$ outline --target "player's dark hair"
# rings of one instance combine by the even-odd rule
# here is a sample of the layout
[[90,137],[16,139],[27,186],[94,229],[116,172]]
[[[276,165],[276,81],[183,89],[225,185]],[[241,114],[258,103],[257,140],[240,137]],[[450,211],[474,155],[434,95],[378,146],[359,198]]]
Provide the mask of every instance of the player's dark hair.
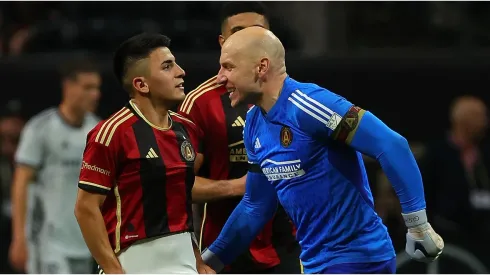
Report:
[[94,60],[89,57],[85,55],[82,55],[71,58],[67,61],[62,64],[59,68],[60,75],[62,80],[72,79],[73,81],[81,73],[99,73],[99,68],[97,64]]
[[151,33],[141,33],[130,38],[122,43],[115,52],[113,59],[113,69],[116,77],[120,84],[130,93],[131,93],[130,87],[124,87],[124,79],[129,68],[136,62],[149,56],[153,50],[162,47],[169,47],[171,40],[166,35]]
[[264,16],[265,20],[269,23],[269,15],[267,7],[261,2],[257,1],[229,1],[222,6],[220,18],[220,23],[222,27],[228,18],[242,13],[246,13],[250,12],[259,14]]

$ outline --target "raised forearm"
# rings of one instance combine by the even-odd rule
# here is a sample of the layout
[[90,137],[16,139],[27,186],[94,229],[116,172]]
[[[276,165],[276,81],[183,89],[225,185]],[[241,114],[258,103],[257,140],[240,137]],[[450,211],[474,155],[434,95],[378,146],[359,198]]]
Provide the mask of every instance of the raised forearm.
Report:
[[196,177],[193,189],[192,190],[192,197],[194,203],[203,203],[211,201],[229,198],[233,197],[242,196],[244,192],[245,187],[245,178],[236,179],[232,180],[213,180],[200,177]]
[[102,215],[98,207],[82,205],[78,202],[75,210],[75,214],[77,219],[87,246],[95,259],[104,271],[106,274],[115,273],[120,273],[122,270],[121,266],[114,252],[113,251],[109,241],[107,232]]

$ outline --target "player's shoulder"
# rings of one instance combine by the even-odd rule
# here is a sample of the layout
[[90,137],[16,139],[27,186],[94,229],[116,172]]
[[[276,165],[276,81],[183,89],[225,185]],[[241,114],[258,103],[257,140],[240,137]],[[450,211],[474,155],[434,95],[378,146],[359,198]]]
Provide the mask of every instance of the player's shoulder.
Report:
[[249,132],[252,130],[251,129],[255,128],[259,120],[256,119],[258,115],[260,115],[261,110],[260,109],[260,108],[254,105],[252,105],[247,112],[246,117],[244,129],[244,134],[245,136],[245,132]]
[[192,128],[196,127],[195,123],[189,119],[178,113],[171,111],[169,111],[170,116],[172,119],[174,121],[184,125],[186,127],[192,127]]
[[179,108],[180,113],[188,114],[191,112],[192,108],[197,106],[198,108],[209,103],[213,99],[218,98],[222,95],[227,92],[225,86],[217,82],[217,76],[214,76],[203,83],[193,90],[188,93]]
[[114,138],[123,134],[138,120],[137,117],[131,109],[127,105],[118,111],[114,113],[106,119],[98,122],[96,126],[88,133],[87,138],[89,142],[95,142],[108,146],[113,142]]
[[246,116],[246,120],[247,122],[249,118],[254,118],[258,113],[259,111],[260,113],[260,108],[259,108],[254,105],[252,105],[247,111]]
[[291,90],[292,90],[292,96],[295,97],[297,96],[305,98],[319,99],[338,98],[342,98],[342,97],[326,88],[323,87],[318,85],[319,84],[305,82],[301,82],[294,80],[293,79],[295,86],[294,84]]
[[47,125],[49,125],[57,115],[57,109],[56,107],[53,107],[46,109],[35,115],[29,119],[25,127],[30,128],[34,130],[38,130],[45,129]]

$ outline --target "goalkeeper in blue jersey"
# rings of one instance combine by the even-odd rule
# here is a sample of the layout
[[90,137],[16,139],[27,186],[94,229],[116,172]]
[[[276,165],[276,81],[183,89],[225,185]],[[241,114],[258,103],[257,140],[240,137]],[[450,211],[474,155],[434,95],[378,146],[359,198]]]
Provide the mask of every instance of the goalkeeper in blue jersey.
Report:
[[229,218],[219,237],[203,254],[203,259],[218,272],[223,265],[231,263],[248,245],[275,212],[279,201],[297,226],[297,237],[302,249],[301,258],[305,273],[396,273],[395,252],[386,228],[376,213],[361,153],[377,159],[393,186],[401,203],[404,220],[408,229],[406,251],[414,259],[427,262],[435,260],[441,253],[444,246],[442,238],[432,229],[427,220],[422,179],[419,170],[405,138],[392,130],[371,113],[355,106],[345,99],[315,84],[297,82],[286,74],[284,49],[278,38],[271,32],[259,27],[250,27],[233,34],[222,47],[218,80],[226,84],[233,106],[240,104],[255,104],[248,112],[244,132],[244,141],[250,165],[244,197]]

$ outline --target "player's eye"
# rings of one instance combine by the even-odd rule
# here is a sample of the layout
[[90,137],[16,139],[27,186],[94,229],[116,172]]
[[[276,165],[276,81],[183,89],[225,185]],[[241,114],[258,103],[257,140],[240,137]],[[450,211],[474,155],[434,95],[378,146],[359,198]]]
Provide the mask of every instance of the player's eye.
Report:
[[164,65],[163,63],[162,69],[164,70],[168,70],[172,68],[172,64],[174,63],[165,63]]
[[222,68],[228,71],[231,71],[233,68],[234,67],[229,64],[224,64],[223,63]]

